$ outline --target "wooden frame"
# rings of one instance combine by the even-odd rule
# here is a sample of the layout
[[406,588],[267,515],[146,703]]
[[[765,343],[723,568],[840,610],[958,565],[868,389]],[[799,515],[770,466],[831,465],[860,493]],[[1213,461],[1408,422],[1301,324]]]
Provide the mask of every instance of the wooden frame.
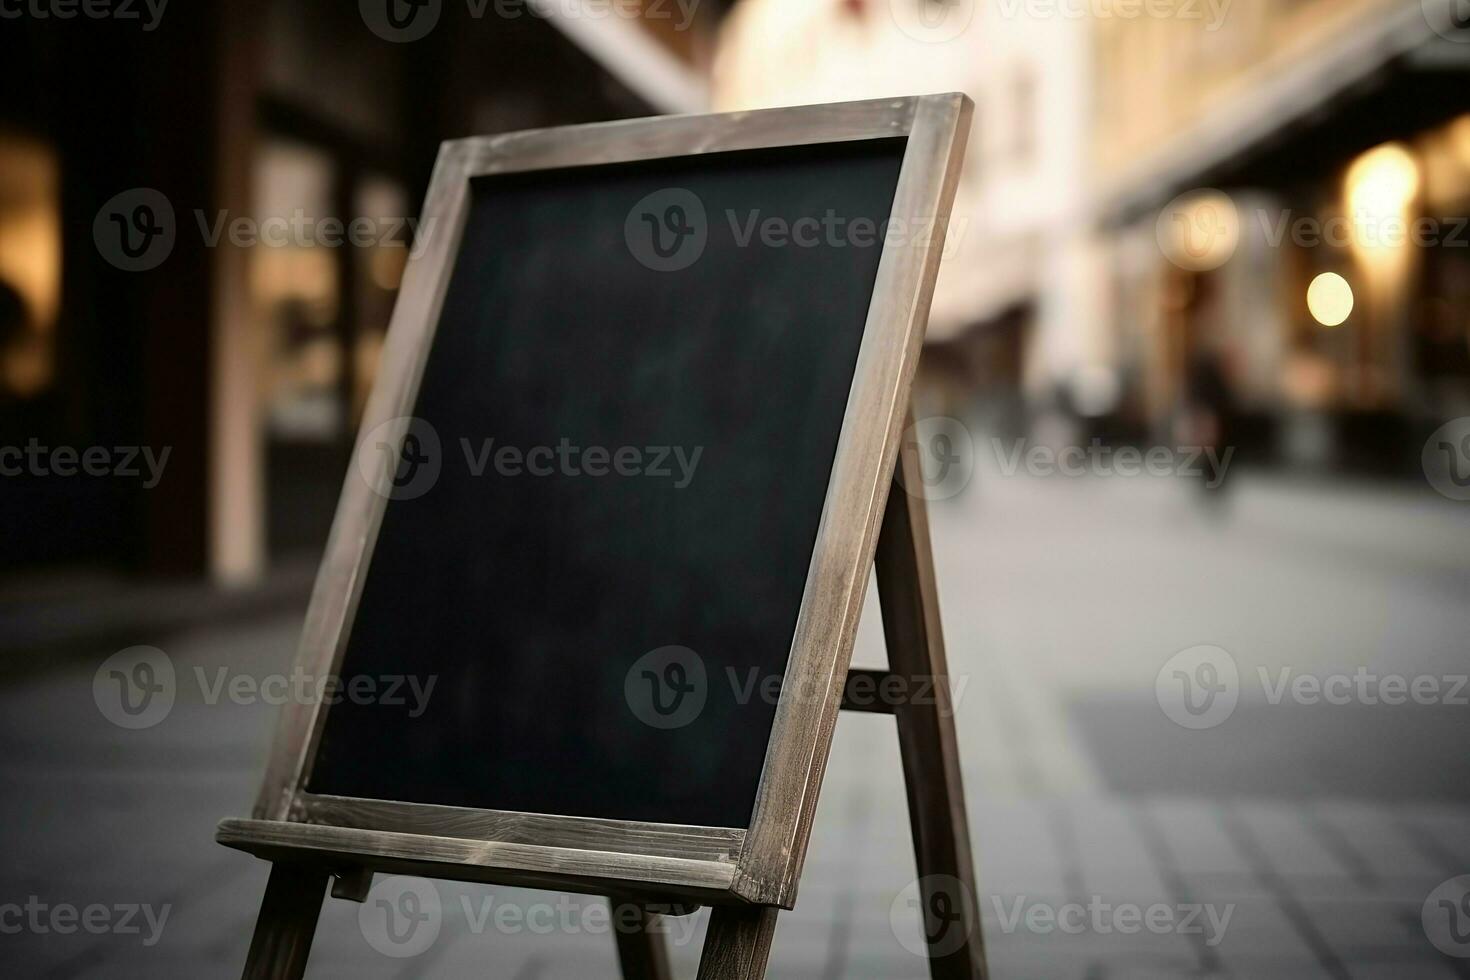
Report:
[[[963,95],[947,94],[755,112],[635,120],[445,142],[424,205],[424,224],[435,232],[407,267],[383,354],[384,370],[366,407],[361,432],[412,412],[467,216],[470,179],[482,175],[655,159],[707,153],[903,136],[908,139],[892,210],[892,218],[933,223],[932,236],[884,245],[787,666],[749,828],[701,827],[492,811],[313,795],[305,791],[326,711],[321,705],[293,704],[286,709],[252,819],[221,822],[218,841],[267,858],[336,868],[399,871],[456,879],[726,904],[792,908],[885,508],[968,128],[971,104]],[[297,664],[311,677],[337,674],[387,501],[354,474],[345,483],[301,639]]]

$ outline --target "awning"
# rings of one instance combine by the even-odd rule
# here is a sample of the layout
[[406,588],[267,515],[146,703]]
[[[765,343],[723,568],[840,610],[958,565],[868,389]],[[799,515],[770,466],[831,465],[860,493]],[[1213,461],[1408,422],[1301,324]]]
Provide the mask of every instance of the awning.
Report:
[[[1457,43],[1435,32],[1430,21],[1442,3],[1447,24],[1450,5],[1461,0],[1413,0],[1346,30],[1339,36],[1304,53],[1293,53],[1289,67],[1279,68],[1249,88],[1248,93],[1202,112],[1198,123],[1179,132],[1166,146],[1136,163],[1126,173],[1104,185],[1098,195],[1097,223],[1106,226],[1123,224],[1154,212],[1183,192],[1228,182],[1249,171],[1252,162],[1278,152],[1286,134],[1311,131],[1326,118],[1329,127],[1342,120],[1341,110],[1392,73],[1470,70],[1470,43]],[[1369,121],[1392,127],[1393,118]]]

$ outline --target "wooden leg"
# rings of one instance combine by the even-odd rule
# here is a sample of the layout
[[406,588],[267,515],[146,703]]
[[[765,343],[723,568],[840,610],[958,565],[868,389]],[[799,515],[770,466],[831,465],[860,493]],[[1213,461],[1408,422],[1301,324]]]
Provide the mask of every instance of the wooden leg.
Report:
[[305,970],[329,874],[324,868],[288,863],[274,863],[261,907],[243,975],[243,980],[300,980]]
[[904,486],[923,487],[913,446],[904,446],[898,459],[905,478],[891,488],[877,547],[876,574],[891,673],[908,682],[908,691],[916,695],[932,685],[934,697],[909,697],[894,707],[906,782],[912,833],[917,861],[925,935],[929,945],[931,976],[936,980],[982,980],[987,975],[978,912],[978,902],[947,669],[924,499],[905,492]]
[[764,977],[774,934],[778,912],[777,908],[765,906],[716,906],[713,910],[700,962],[698,980],[759,980]]
[[635,904],[618,904],[614,900],[612,911],[620,965],[623,980],[672,980],[667,948],[662,930],[659,926],[660,917]]

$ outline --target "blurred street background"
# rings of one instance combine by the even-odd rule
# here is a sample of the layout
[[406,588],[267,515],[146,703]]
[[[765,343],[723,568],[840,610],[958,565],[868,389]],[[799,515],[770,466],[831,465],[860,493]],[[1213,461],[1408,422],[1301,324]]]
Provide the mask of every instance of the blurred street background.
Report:
[[[207,695],[215,680],[286,674],[440,139],[586,121],[960,90],[976,101],[975,123],[915,396],[934,538],[989,954],[995,977],[1470,977],[1470,685],[1470,4],[1460,0],[570,0],[132,5],[0,0],[0,654],[0,961],[13,976],[233,976],[242,967],[266,866],[212,842],[217,820],[249,813],[278,709],[258,697]],[[772,977],[922,977],[907,819],[891,718],[842,717],[797,910],[780,919]],[[375,949],[353,903],[327,901],[308,975],[555,978],[614,975],[613,943],[582,898],[439,883],[443,929],[424,953],[399,959]],[[109,656],[141,644],[164,650],[181,680],[172,710],[138,728],[94,694]],[[692,977],[705,916],[669,923],[677,968]],[[485,901],[548,913],[549,928],[486,924]],[[855,660],[882,664],[881,626],[870,595]]]

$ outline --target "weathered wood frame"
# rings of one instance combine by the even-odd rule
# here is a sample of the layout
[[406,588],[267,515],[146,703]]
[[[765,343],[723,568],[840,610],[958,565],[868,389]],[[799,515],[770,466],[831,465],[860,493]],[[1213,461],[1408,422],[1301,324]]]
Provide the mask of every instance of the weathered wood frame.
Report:
[[[480,810],[314,795],[305,791],[326,712],[319,703],[287,706],[252,819],[222,821],[218,841],[269,859],[350,870],[362,868],[447,878],[722,904],[792,908],[899,447],[972,108],[964,95],[948,94],[752,112],[634,120],[451,141],[442,145],[422,215],[431,233],[408,264],[383,353],[383,369],[365,410],[362,433],[412,412],[468,213],[471,177],[762,148],[903,136],[907,141],[891,217],[931,233],[893,238],[884,245],[768,750],[749,828],[700,827]],[[387,500],[354,472],[346,480],[301,637],[297,664],[310,677],[337,675]]]

